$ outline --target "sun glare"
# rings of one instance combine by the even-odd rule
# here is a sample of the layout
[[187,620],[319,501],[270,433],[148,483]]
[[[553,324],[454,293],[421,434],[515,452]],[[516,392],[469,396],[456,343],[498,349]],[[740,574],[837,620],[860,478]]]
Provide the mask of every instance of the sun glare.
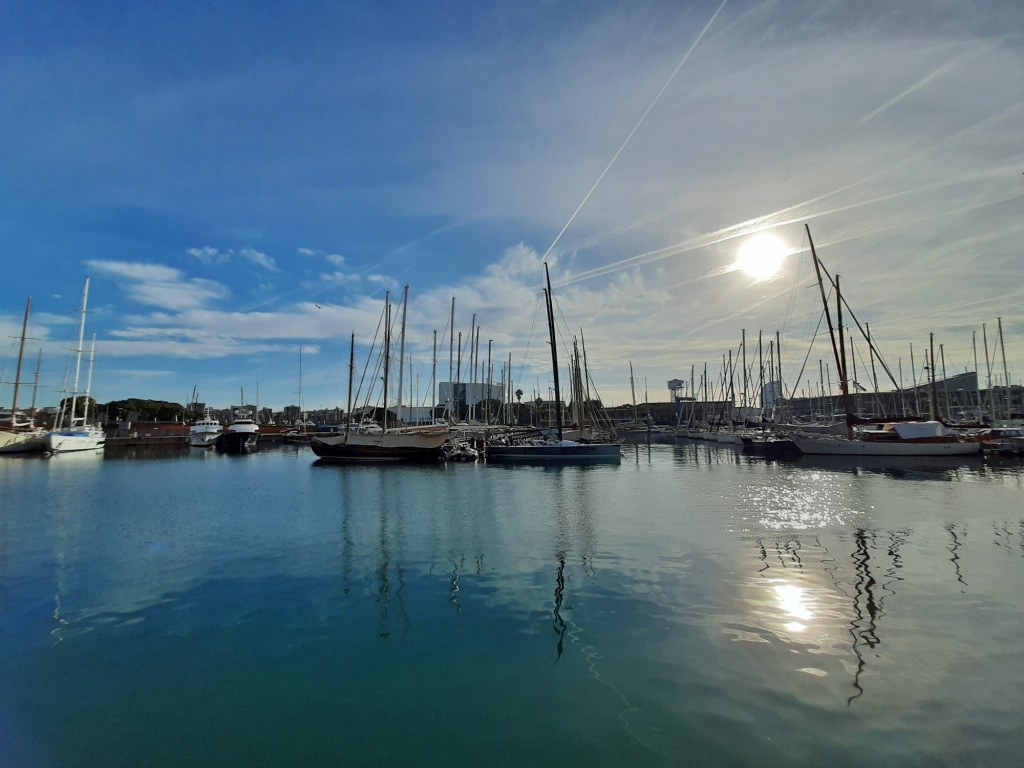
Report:
[[785,244],[778,238],[772,235],[764,234],[758,234],[750,238],[739,248],[734,268],[742,271],[749,276],[759,281],[766,280],[774,276],[779,270],[789,250]]

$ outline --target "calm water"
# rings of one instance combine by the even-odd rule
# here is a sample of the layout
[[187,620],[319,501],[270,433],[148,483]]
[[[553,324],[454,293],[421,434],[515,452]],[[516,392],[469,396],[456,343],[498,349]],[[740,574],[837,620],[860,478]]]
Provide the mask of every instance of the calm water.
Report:
[[241,458],[191,450],[0,460],[0,765],[5,766],[652,766],[1018,766],[1024,742],[1024,477],[1020,465],[946,464],[939,466],[769,463],[705,445],[627,446],[621,466],[549,468],[526,466],[341,467],[316,465],[308,449],[278,448]]

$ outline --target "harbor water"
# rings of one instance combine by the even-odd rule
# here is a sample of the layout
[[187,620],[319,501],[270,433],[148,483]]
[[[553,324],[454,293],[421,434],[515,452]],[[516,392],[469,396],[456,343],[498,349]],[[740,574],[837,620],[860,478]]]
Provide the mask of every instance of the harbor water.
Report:
[[196,449],[108,449],[106,454],[0,459],[0,765],[32,768],[94,766],[1019,766],[1024,742],[1024,477],[1020,463],[995,466],[979,459],[766,461],[722,446],[679,445],[624,446],[621,464],[584,466],[485,465],[321,466],[307,447],[281,446],[238,457]]

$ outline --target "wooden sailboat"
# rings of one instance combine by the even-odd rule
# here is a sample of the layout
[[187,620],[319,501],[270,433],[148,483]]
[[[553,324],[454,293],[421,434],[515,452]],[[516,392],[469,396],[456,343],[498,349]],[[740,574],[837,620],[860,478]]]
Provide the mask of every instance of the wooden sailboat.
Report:
[[10,422],[0,425],[0,453],[9,453],[41,451],[44,447],[46,431],[34,424],[34,414],[26,421],[19,422],[18,399],[21,377],[24,349],[27,333],[27,327],[32,297],[28,297],[26,304],[20,341],[15,380],[13,386],[13,396],[11,410]]
[[833,325],[822,277],[823,270],[807,226],[807,233],[839,377],[840,387],[846,415],[847,435],[808,434],[798,431],[790,437],[802,453],[817,455],[887,456],[960,456],[980,453],[981,445],[977,440],[965,439],[937,420],[860,425],[854,413],[849,392],[842,318],[842,300],[838,276],[828,278],[836,294],[837,329]]
[[486,456],[489,460],[508,461],[564,462],[580,461],[617,462],[622,458],[619,444],[579,442],[564,439],[564,428],[562,415],[556,340],[550,278],[546,261],[545,264],[546,289],[545,296],[551,351],[554,386],[557,439],[537,439],[525,441],[490,444],[486,449]]
[[[381,425],[375,422],[352,424],[352,390],[354,371],[354,333],[350,343],[348,418],[343,432],[329,435],[313,435],[310,440],[310,447],[319,459],[330,462],[419,462],[438,460],[449,437],[449,427],[445,423],[404,427],[400,426],[388,427],[387,397],[390,360],[390,299],[386,299],[385,306],[383,357],[383,413]],[[407,287],[403,304],[409,295]]]

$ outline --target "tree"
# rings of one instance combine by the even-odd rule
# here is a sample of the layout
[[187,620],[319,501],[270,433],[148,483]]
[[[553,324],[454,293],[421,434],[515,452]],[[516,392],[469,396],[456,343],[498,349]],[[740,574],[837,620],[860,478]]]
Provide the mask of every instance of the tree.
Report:
[[142,421],[186,421],[186,411],[185,407],[177,403],[165,401],[130,398],[124,400],[108,402],[105,407],[110,417],[128,419],[131,414],[135,414],[134,419]]

